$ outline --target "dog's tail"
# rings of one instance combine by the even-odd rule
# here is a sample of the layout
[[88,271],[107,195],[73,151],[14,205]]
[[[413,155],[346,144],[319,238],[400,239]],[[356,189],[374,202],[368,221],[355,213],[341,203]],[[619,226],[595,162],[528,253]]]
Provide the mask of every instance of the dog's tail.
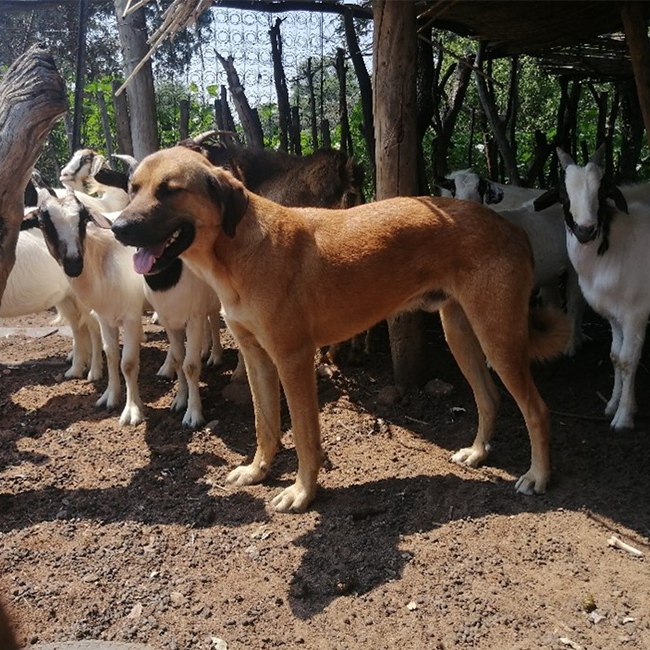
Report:
[[570,338],[571,328],[567,316],[561,310],[544,308],[531,309],[529,320],[529,354],[531,359],[540,360],[550,359],[563,353]]

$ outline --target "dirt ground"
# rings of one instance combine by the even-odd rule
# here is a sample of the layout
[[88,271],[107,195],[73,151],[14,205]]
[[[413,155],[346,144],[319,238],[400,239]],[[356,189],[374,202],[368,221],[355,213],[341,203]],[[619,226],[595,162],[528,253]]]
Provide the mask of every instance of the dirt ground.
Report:
[[[592,316],[585,328],[591,339],[577,356],[534,368],[538,387],[553,412],[553,480],[547,495],[527,498],[514,492],[514,479],[528,468],[529,444],[521,416],[510,398],[505,396],[490,459],[477,471],[450,464],[451,452],[472,442],[475,420],[474,402],[441,336],[439,324],[432,320],[430,345],[434,375],[455,388],[447,397],[416,391],[391,404],[385,397],[392,378],[385,334],[380,331],[378,353],[362,367],[342,366],[339,376],[319,379],[324,447],[328,458],[315,502],[305,515],[276,514],[267,507],[272,496],[294,479],[296,460],[286,412],[284,445],[265,484],[243,489],[225,486],[226,473],[252,453],[254,446],[252,407],[221,398],[237,360],[230,341],[222,369],[204,369],[202,393],[208,426],[192,432],[181,429],[180,415],[169,412],[174,385],[154,374],[165,356],[162,330],[148,324],[149,339],[142,351],[141,385],[147,420],[136,428],[119,428],[118,415],[95,411],[94,403],[106,384],[62,379],[71,339],[56,333],[41,339],[18,335],[0,339],[0,592],[24,645],[84,638],[144,642],[162,650],[296,648],[337,650],[474,648],[532,650],[650,648],[650,439],[650,376],[644,355],[637,382],[640,410],[636,432],[613,434],[601,413],[612,386],[608,327]],[[612,533],[645,553],[641,559],[607,545]],[[0,326],[46,324],[51,314],[0,322]]]

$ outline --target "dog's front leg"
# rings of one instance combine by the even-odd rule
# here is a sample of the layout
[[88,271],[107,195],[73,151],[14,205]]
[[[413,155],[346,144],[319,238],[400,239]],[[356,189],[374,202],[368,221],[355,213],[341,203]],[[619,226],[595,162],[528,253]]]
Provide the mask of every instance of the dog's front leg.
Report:
[[280,428],[280,397],[278,373],[272,360],[251,334],[231,324],[231,329],[237,340],[244,358],[254,406],[257,447],[253,460],[250,464],[240,466],[229,473],[225,482],[241,486],[257,483],[264,479],[268,472],[279,445],[281,435]]
[[314,365],[315,348],[310,348],[305,351],[282,358],[282,363],[278,368],[290,412],[294,441],[298,458],[298,471],[295,483],[278,494],[272,501],[272,507],[281,512],[294,511],[303,512],[315,496],[318,473],[323,461],[320,432],[316,381]]

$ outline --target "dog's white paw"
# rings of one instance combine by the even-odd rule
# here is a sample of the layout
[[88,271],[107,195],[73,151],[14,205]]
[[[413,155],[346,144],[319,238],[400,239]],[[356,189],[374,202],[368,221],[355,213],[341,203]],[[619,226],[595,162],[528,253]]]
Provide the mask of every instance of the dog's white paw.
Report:
[[202,425],[205,421],[203,417],[202,413],[200,409],[192,410],[188,409],[185,414],[182,421],[182,425],[184,428],[195,429]]
[[123,426],[128,425],[135,426],[144,421],[144,418],[141,406],[136,403],[131,404],[127,404],[122,413],[120,419],[120,425]]
[[519,478],[515,484],[515,488],[516,492],[528,495],[541,494],[545,493],[548,480],[548,475],[537,475],[535,471],[532,468]]
[[488,456],[490,449],[489,444],[484,445],[480,443],[471,447],[461,449],[452,455],[450,460],[455,463],[475,468]]
[[267,473],[258,466],[251,464],[247,465],[242,465],[236,468],[229,473],[226,479],[226,483],[238,486],[244,486],[258,483],[264,479]]
[[303,512],[308,506],[313,499],[314,495],[314,490],[309,490],[295,483],[278,494],[271,502],[272,507],[279,512]]

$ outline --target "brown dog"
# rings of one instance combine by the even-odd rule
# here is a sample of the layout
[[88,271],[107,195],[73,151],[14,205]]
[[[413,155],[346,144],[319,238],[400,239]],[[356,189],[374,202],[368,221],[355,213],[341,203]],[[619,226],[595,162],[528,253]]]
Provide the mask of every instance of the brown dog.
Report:
[[343,340],[389,316],[410,309],[439,310],[449,346],[473,390],[478,409],[478,433],[472,446],[457,452],[452,460],[474,467],[486,457],[497,414],[500,396],[485,364],[486,356],[523,412],[531,441],[531,469],[516,482],[518,492],[544,492],[549,476],[549,413],[533,382],[528,359],[561,353],[569,332],[558,314],[546,320],[544,333],[532,326],[528,305],[533,283],[532,253],[526,234],[482,205],[451,199],[402,197],[342,210],[283,207],[247,191],[234,177],[191,150],[177,147],[149,155],[137,168],[131,182],[132,201],[112,226],[117,239],[126,244],[144,248],[143,256],[155,251],[159,266],[180,256],[191,269],[214,287],[222,301],[226,319],[244,354],[255,410],[257,450],[251,464],[238,467],[227,476],[230,483],[248,486],[266,477],[280,441],[280,381],[288,403],[299,464],[296,483],[282,491],[272,502],[278,511],[304,510],[314,497],[322,456],[314,362],[316,348]]

